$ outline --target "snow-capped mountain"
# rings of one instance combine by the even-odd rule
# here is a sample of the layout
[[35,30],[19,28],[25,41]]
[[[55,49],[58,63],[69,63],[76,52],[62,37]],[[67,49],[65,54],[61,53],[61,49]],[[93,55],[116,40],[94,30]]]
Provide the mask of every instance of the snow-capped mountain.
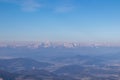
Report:
[[71,42],[52,42],[48,41],[44,42],[34,41],[29,42],[25,41],[17,42],[13,41],[15,42],[0,42],[0,47],[15,47],[13,48],[20,47],[34,48],[38,48],[41,47],[46,48],[53,47],[54,48],[59,47],[70,48],[83,47],[96,47],[97,48],[103,46],[108,46],[106,47],[113,46],[120,46],[118,45],[113,45],[109,44],[105,43],[107,44],[103,43],[105,44],[101,43],[103,44],[99,43],[85,43]]

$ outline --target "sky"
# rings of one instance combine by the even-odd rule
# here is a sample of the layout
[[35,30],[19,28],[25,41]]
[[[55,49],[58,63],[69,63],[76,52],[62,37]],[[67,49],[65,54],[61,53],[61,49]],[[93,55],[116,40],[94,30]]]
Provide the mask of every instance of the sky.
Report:
[[120,0],[0,0],[0,41],[49,41],[66,41],[87,42],[106,42],[115,43],[120,41]]

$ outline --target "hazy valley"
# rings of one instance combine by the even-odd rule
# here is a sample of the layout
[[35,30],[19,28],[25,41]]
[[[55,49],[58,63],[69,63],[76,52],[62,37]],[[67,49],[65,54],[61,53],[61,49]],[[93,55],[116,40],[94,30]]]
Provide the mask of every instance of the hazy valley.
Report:
[[25,45],[19,46],[12,45],[6,46],[0,48],[0,57],[1,55],[0,64],[0,75],[1,79],[6,80],[119,80],[120,78],[120,58],[119,60],[120,54],[120,48],[118,45],[117,47],[113,46],[99,46],[91,45],[83,46],[77,45],[79,46],[65,47],[64,45],[58,46],[48,45],[50,46],[45,47],[45,43],[42,43],[44,44],[38,46],[37,48],[29,47]]

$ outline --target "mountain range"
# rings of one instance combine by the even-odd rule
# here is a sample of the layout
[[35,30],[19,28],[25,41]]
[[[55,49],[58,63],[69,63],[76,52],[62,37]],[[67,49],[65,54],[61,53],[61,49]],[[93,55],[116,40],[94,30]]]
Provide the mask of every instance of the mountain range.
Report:
[[46,68],[53,65],[54,64],[52,64],[45,62],[40,62],[32,59],[22,58],[14,58],[12,59],[0,59],[0,70],[5,70],[10,72],[14,72],[23,70],[27,70],[38,69],[38,70],[41,69]]

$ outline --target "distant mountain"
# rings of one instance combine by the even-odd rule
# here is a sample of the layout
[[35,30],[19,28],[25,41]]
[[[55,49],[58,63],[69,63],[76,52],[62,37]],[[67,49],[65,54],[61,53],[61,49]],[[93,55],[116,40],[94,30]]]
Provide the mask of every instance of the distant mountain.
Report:
[[4,71],[0,71],[0,79],[3,80],[78,80],[70,77],[64,76],[60,76],[56,75],[51,72],[50,72],[43,70],[22,70],[24,71],[20,71],[13,73],[6,72]]
[[[16,80],[24,80],[28,79],[27,80],[29,79],[32,80],[30,79],[35,80],[42,80],[47,79],[48,80],[53,79],[51,80],[57,80],[57,77],[57,76],[47,71],[43,70],[22,70],[24,71],[19,71],[17,72],[18,76],[17,76]],[[58,80],[59,80],[59,79],[58,78]],[[56,79],[55,79],[55,78],[56,78]]]
[[32,59],[20,58],[16,58],[14,59],[0,59],[0,69],[2,70],[6,70],[11,72],[23,70],[27,70],[38,69],[42,69],[49,66],[54,65],[49,63],[43,62],[39,62]]
[[16,75],[13,74],[2,70],[0,70],[0,80],[14,80]]
[[16,74],[20,75],[15,79],[18,80],[27,80],[25,79],[30,80],[28,79],[32,80],[30,79],[35,80],[61,80],[63,79],[58,76],[50,72],[43,70],[26,70],[28,71],[24,70],[26,71],[20,71]]
[[73,74],[71,75],[75,74],[74,75],[78,74],[83,73],[83,72],[85,68],[83,66],[77,65],[66,65],[68,66],[64,66],[55,71],[54,72],[58,74],[64,74],[68,75],[66,74],[70,75]]
[[108,47],[115,46],[113,47],[117,46],[115,47],[119,46],[120,48],[120,45],[115,45],[109,44],[105,43],[107,44],[103,43],[105,44],[99,43],[86,43],[72,42],[52,42],[48,41],[44,42],[39,42],[33,41],[29,42],[25,41],[20,41],[22,42],[0,42],[0,47],[15,47],[13,48],[20,47],[25,47],[35,49],[33,48],[38,48],[42,47],[46,48],[50,47],[57,48],[55,47],[59,48],[64,47],[64,48],[68,48],[83,47],[92,47],[97,48],[105,46],[106,47]]
[[[48,41],[44,42],[29,42],[26,41],[22,42],[0,42],[0,58],[5,58],[16,57],[20,57],[37,58],[37,59],[42,57],[58,56],[62,55],[66,56],[65,55],[69,56],[70,55],[86,54],[91,55],[96,55],[107,54],[120,53],[120,45],[115,45],[104,43],[105,44],[91,43],[86,43],[70,42],[52,42]],[[68,55],[66,54],[70,54]]]
[[37,48],[29,48],[25,46],[19,47],[7,46],[9,47],[1,47],[0,50],[0,58],[5,58],[9,59],[7,58],[23,57],[31,58],[33,59],[40,60],[40,61],[44,59],[45,61],[45,59],[49,59],[57,57],[70,57],[72,56],[84,54],[85,55],[104,55],[102,56],[107,55],[109,55],[117,53],[120,53],[120,47],[104,47],[106,46],[99,47],[83,46],[76,47],[72,48],[58,47],[48,46],[50,47],[41,47],[44,45],[42,45]]
[[60,47],[71,48],[79,46],[81,46],[81,44],[80,43],[76,43],[64,42],[53,42],[48,41],[44,42],[0,42],[0,47],[15,47],[13,48],[17,47],[21,47],[34,48],[45,47],[43,48],[52,47]]
[[118,68],[116,71],[116,69],[107,67],[103,66],[105,67],[99,67],[93,66],[89,67],[91,66],[77,65],[67,65],[65,66],[64,66],[53,72],[56,74],[63,75],[65,75],[70,76],[80,80],[119,80],[120,79],[119,74],[120,73]]
[[86,55],[74,55],[76,56],[66,57],[58,57],[51,59],[53,62],[59,63],[60,61],[60,63],[73,64],[86,65],[100,65],[106,62],[107,60],[104,58],[100,56]]

